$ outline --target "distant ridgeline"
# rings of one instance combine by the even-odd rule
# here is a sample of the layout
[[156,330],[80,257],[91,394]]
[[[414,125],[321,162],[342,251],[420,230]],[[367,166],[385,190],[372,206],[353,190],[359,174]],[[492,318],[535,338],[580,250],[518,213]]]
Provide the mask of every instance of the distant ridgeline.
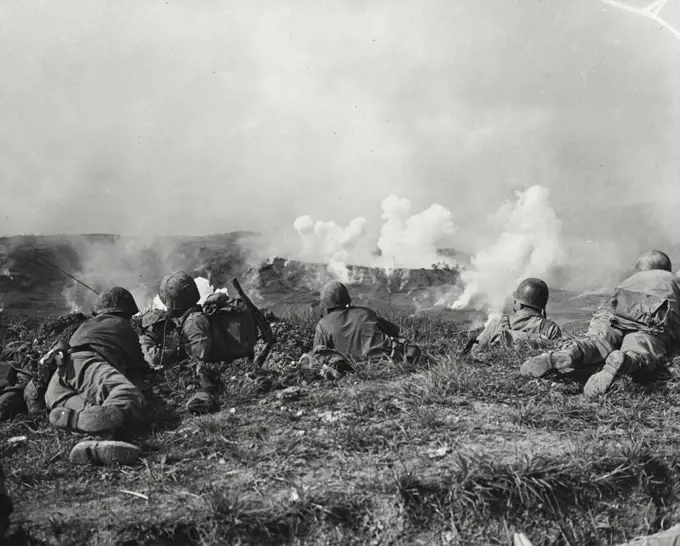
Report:
[[346,271],[334,272],[325,265],[308,263],[280,258],[276,258],[263,264],[258,269],[250,269],[243,274],[249,286],[257,289],[263,297],[279,294],[307,292],[318,294],[320,287],[328,281],[336,279],[346,282],[352,289],[379,293],[406,294],[434,286],[453,285],[459,281],[460,273],[458,269],[446,266],[436,266],[432,269],[396,269],[388,271],[384,269],[353,265],[347,266]]
[[[203,237],[151,237],[145,238],[102,234],[80,235],[17,236],[0,238],[0,307],[7,312],[29,313],[40,315],[58,315],[73,310],[73,303],[88,313],[96,295],[47,264],[46,260],[98,291],[114,285],[124,286],[132,290],[141,303],[155,295],[162,276],[171,270],[185,270],[193,275],[209,278],[213,286],[229,288],[232,277],[239,277],[245,289],[261,301],[317,302],[320,286],[336,277],[325,265],[275,258],[255,267],[248,264],[251,232],[235,232]],[[406,295],[428,287],[456,284],[460,278],[457,268],[441,267],[414,270],[396,269],[389,272],[382,269],[350,265],[339,277],[351,286],[359,301],[363,295],[388,295],[393,302],[392,295]]]

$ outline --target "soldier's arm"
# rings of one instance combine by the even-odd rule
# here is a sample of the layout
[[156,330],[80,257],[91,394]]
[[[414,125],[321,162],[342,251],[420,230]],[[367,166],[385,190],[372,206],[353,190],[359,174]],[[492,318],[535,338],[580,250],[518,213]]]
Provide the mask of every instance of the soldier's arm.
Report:
[[400,328],[396,325],[388,320],[378,316],[378,324],[381,329],[387,336],[394,337],[399,337],[400,333]]
[[203,315],[197,315],[194,317],[189,317],[185,323],[183,328],[182,335],[185,353],[188,358],[206,361],[209,357],[211,346],[211,341],[210,324],[208,318]]
[[549,340],[554,340],[562,338],[563,334],[560,328],[556,323],[551,323],[544,334]]
[[161,348],[152,337],[143,334],[139,339],[144,359],[151,367],[159,367],[162,362]]
[[485,350],[489,345],[493,343],[498,336],[500,329],[501,319],[496,319],[489,323],[477,338],[477,343],[473,348],[471,352],[472,356],[474,357]]
[[315,332],[313,344],[313,348],[321,346],[332,347],[332,343],[330,337],[320,324],[317,324]]

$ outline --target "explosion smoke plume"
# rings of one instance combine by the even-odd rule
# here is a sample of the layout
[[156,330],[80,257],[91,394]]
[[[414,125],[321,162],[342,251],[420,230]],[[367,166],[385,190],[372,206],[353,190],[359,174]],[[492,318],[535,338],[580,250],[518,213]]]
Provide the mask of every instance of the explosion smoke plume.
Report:
[[499,313],[517,285],[523,278],[532,277],[546,278],[563,259],[563,252],[561,242],[561,222],[549,204],[547,187],[535,185],[522,192],[517,192],[517,201],[511,211],[507,206],[501,207],[497,218],[502,221],[503,227],[501,234],[489,247],[478,252],[472,261],[475,270],[465,271],[461,275],[465,287],[462,294],[450,305],[454,309],[486,309],[493,314]]
[[[381,268],[389,271],[399,268],[430,268],[434,263],[443,262],[453,265],[451,261],[438,256],[437,247],[454,234],[455,230],[451,212],[441,205],[434,204],[422,212],[411,215],[411,201],[394,195],[390,195],[382,201],[382,224],[377,244],[366,244],[367,222],[363,217],[354,218],[345,228],[332,221],[315,221],[308,215],[297,218],[293,225],[300,238],[299,258],[309,261],[322,261],[333,276],[344,282],[360,281],[346,268],[350,264]],[[379,255],[369,252],[369,248],[378,248]]]
[[343,227],[332,221],[314,221],[311,216],[305,215],[296,219],[293,226],[301,238],[302,245],[301,254],[302,259],[309,260],[321,260],[327,264],[329,270],[339,279],[344,282],[350,282],[347,266],[350,261],[352,252],[361,238],[366,232],[366,220],[362,216],[352,220],[347,227]]
[[381,265],[388,269],[397,267],[414,269],[419,268],[428,268],[442,259],[437,254],[438,245],[454,234],[455,230],[451,212],[441,205],[433,204],[427,209],[419,213],[409,216],[411,205],[410,200],[391,195],[382,201],[382,215],[383,223],[379,239],[377,244],[382,254]]

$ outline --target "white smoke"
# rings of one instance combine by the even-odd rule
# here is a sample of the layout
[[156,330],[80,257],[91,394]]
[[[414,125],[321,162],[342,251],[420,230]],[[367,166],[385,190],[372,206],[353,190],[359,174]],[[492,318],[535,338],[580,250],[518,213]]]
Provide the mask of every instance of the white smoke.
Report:
[[382,224],[378,241],[372,247],[380,249],[380,256],[371,255],[367,250],[371,245],[366,244],[367,220],[363,217],[354,218],[345,228],[332,221],[316,221],[309,215],[298,217],[292,225],[300,238],[301,246],[299,257],[304,260],[324,263],[333,277],[348,283],[356,281],[356,274],[347,269],[349,264],[377,267],[390,271],[399,268],[413,269],[429,268],[436,263],[443,262],[451,265],[455,263],[438,255],[437,248],[454,234],[456,228],[450,211],[435,203],[422,212],[410,216],[411,201],[391,194],[382,201]]
[[13,280],[13,277],[9,268],[5,267],[1,272],[1,276],[5,276]]
[[428,268],[437,262],[444,261],[438,254],[437,250],[439,245],[454,234],[456,228],[453,222],[452,213],[441,205],[433,204],[427,209],[410,217],[411,203],[408,199],[401,198],[394,195],[390,195],[382,201],[382,215],[383,223],[377,245],[381,252],[381,266],[387,269],[400,268],[418,269],[423,267]]
[[326,264],[330,272],[337,278],[344,282],[350,282],[350,276],[347,267],[352,257],[352,253],[360,240],[366,234],[366,219],[362,217],[354,218],[345,228],[332,221],[314,221],[311,216],[305,215],[296,219],[293,226],[300,237],[302,242],[301,259],[311,261],[321,261]]
[[556,266],[559,266],[563,258],[563,252],[561,242],[561,222],[549,204],[547,187],[535,185],[522,192],[516,192],[517,201],[512,209],[507,206],[501,207],[498,216],[502,223],[502,231],[497,239],[487,248],[477,253],[472,262],[474,269],[462,272],[462,280],[465,286],[463,292],[450,307],[454,309],[486,309],[491,313],[498,313],[510,297],[515,287],[523,278],[532,277],[546,278]]

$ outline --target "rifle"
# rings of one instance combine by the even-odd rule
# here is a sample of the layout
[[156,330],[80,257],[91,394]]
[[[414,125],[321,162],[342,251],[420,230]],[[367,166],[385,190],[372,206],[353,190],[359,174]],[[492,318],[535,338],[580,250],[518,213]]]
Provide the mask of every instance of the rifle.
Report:
[[58,271],[72,279],[80,284],[97,295],[99,295],[99,292],[95,290],[86,284],[75,277],[71,275],[54,264],[43,258],[36,253],[35,257]]
[[233,278],[232,283],[240,298],[251,312],[255,320],[257,326],[260,331],[262,338],[265,343],[265,347],[257,356],[253,362],[260,368],[266,359],[273,345],[276,341],[273,332],[269,323],[261,312],[252,302],[244,292],[237,278]]
[[[70,278],[83,286],[97,295],[100,295],[100,293],[89,286],[72,275],[63,270],[54,264],[43,258],[36,253],[36,258]],[[135,325],[139,327],[141,331],[147,334],[152,333],[149,329],[142,326],[141,318],[137,320],[133,319],[130,319]]]
[[[478,343],[476,335],[470,339],[462,350],[459,355],[462,359],[468,356],[474,347]],[[469,330],[464,330],[455,332],[454,337],[457,337],[464,334],[468,334],[476,332],[479,329],[471,329]]]
[[461,352],[459,356],[463,358],[469,355],[473,348],[478,342],[476,338],[471,338]]

